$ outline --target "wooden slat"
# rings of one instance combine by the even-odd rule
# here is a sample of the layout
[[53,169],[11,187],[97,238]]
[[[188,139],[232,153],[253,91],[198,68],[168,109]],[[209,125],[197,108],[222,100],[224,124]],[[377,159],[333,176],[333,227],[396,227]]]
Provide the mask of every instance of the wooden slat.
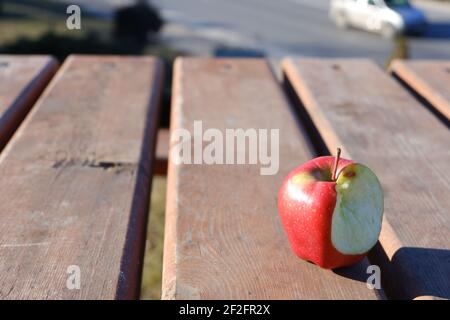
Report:
[[395,60],[390,67],[391,71],[422,97],[428,101],[431,105],[448,119],[450,120],[450,61],[439,61],[413,60],[407,61],[399,60]]
[[345,156],[367,165],[373,169],[381,180],[385,194],[385,218],[380,239],[382,248],[374,250],[373,261],[384,266],[384,275],[389,285],[384,287],[394,298],[415,298],[421,296],[450,297],[450,244],[449,240],[450,212],[450,132],[434,115],[424,108],[395,81],[368,60],[312,59],[289,59],[284,61],[283,68],[288,80],[296,91],[330,151],[341,145]]
[[[151,183],[152,161],[156,138],[158,114],[158,102],[161,86],[161,63],[153,58],[72,56],[68,59],[43,96],[0,157],[0,299],[57,299],[64,298],[89,299],[138,298],[140,277]],[[81,289],[69,290],[66,286],[67,268],[72,265],[80,266],[81,274]]]
[[[169,154],[168,186],[163,274],[163,299],[377,299],[381,293],[367,288],[366,259],[353,267],[338,271],[323,270],[296,257],[292,252],[281,225],[277,209],[277,193],[283,179],[289,171],[313,157],[307,141],[302,137],[303,131],[298,127],[287,101],[276,81],[266,61],[255,59],[205,59],[185,58],[175,62],[171,130],[186,129],[193,135],[194,120],[202,120],[203,130],[214,127],[224,134],[226,129],[280,129],[280,170],[275,176],[261,176],[259,165],[175,165]],[[171,145],[177,141],[172,138]]]
[[58,65],[54,59],[48,56],[22,56],[0,55],[0,150],[2,150],[12,135],[42,92],[56,71]]

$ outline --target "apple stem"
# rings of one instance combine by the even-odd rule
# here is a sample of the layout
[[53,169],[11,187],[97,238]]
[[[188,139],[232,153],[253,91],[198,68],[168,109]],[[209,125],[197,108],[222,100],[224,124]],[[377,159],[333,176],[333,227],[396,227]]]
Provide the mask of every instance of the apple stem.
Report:
[[337,169],[340,158],[341,153],[341,149],[339,148],[337,148],[337,153],[334,164],[332,176],[332,181],[336,181],[336,177]]

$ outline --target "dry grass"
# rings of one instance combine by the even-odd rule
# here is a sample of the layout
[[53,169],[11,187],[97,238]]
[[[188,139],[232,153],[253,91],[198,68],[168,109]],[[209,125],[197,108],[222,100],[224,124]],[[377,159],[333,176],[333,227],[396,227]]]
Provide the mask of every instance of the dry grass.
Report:
[[161,295],[161,285],[162,263],[164,229],[165,199],[166,201],[166,177],[156,176],[153,179],[153,184],[151,198],[151,202],[150,217],[147,234],[147,238],[145,254],[141,296],[142,299],[152,299],[150,300],[160,299]]

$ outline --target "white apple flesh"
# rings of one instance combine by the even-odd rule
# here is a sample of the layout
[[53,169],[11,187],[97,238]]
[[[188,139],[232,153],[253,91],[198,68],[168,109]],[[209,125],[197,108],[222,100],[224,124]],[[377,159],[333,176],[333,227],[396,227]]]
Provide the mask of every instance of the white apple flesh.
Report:
[[366,166],[354,163],[345,167],[340,171],[336,181],[336,186],[337,200],[332,217],[331,238],[333,246],[341,253],[350,255],[363,254],[370,250],[376,243],[380,234],[384,203],[383,202],[383,193],[382,188],[375,174]]

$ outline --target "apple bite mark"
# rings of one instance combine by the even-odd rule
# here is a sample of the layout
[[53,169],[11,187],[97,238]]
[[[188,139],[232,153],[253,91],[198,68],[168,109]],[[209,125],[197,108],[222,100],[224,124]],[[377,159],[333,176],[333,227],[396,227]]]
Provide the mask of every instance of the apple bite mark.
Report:
[[349,164],[342,169],[339,173],[336,182],[337,201],[333,212],[331,236],[333,246],[340,252],[344,254],[362,254],[368,252],[376,243],[380,234],[383,211],[383,194],[381,186],[375,174],[366,166],[359,164]]

